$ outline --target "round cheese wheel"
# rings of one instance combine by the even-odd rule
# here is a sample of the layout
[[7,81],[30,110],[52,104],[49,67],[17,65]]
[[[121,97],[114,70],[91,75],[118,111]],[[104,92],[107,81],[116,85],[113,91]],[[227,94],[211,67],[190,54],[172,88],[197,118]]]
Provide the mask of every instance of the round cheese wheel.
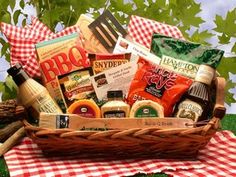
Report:
[[67,113],[76,114],[82,117],[91,118],[97,118],[101,117],[100,109],[99,108],[95,102],[91,100],[82,99],[84,100],[80,100],[76,101],[70,105],[68,109],[67,108]]
[[143,100],[139,101],[136,101],[133,105],[130,112],[130,117],[142,118],[145,117],[164,117],[164,107],[159,104],[153,101],[149,100]]

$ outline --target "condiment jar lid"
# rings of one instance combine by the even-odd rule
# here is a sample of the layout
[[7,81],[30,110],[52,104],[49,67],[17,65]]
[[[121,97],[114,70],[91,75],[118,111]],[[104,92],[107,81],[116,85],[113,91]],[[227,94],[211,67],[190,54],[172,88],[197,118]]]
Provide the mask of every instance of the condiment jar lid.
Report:
[[121,90],[111,90],[113,91],[108,91],[107,94],[107,98],[123,98],[123,91]]
[[7,70],[8,74],[14,77],[14,76],[18,74],[22,68],[22,65],[20,63],[16,63],[16,64]]
[[16,63],[16,64],[7,70],[8,74],[11,75],[14,81],[18,86],[22,84],[24,82],[29,78],[28,74],[24,71],[21,64],[20,63]]

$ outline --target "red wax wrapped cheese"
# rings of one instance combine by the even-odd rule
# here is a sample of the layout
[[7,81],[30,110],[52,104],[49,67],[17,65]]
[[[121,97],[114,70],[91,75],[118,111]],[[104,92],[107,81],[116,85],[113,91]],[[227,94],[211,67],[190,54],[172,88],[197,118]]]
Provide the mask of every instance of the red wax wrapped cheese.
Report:
[[138,69],[132,81],[127,98],[127,102],[131,105],[138,100],[151,100],[156,102],[160,104],[164,107],[164,116],[170,116],[173,110],[173,107],[176,103],[187,90],[192,83],[192,80],[167,69],[164,68],[159,65],[153,63],[142,58],[138,59]]

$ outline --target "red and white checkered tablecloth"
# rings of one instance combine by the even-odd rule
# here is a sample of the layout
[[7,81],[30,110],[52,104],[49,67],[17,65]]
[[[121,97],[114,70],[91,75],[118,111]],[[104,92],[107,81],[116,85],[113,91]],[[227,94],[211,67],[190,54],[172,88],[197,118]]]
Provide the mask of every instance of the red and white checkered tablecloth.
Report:
[[58,176],[101,176],[111,176],[113,177],[133,175],[139,173],[144,173],[148,174],[152,173],[163,172],[172,176],[192,176],[190,177],[199,176],[218,177],[222,176],[227,177],[232,176],[236,176],[236,137],[231,131],[222,131],[221,132],[217,132],[205,149],[201,150],[197,160],[193,161],[185,161],[165,159],[137,159],[115,160],[100,158],[91,159],[87,158],[65,157],[44,157],[37,145],[32,142],[30,138],[24,138],[22,142],[4,155],[11,177],[20,176]]
[[178,27],[162,23],[149,19],[148,19],[134,15],[132,15],[129,22],[128,27],[128,33],[131,37],[131,39],[140,44],[148,48],[150,48],[151,41],[153,33],[157,33],[172,37],[181,39],[185,39],[184,38],[181,32],[178,28]]
[[56,33],[54,33],[45,25],[41,22],[35,17],[32,17],[32,23],[24,27],[19,27],[9,24],[2,22],[0,24],[0,29],[1,31],[5,36],[10,44],[10,59],[11,65],[15,65],[18,62],[22,64],[26,72],[32,77],[39,77],[42,75],[41,74],[37,58],[37,56],[35,48],[35,44],[39,43],[39,42],[60,37],[71,34],[77,32],[79,32],[79,28],[77,25],[71,26],[66,28],[60,32]]

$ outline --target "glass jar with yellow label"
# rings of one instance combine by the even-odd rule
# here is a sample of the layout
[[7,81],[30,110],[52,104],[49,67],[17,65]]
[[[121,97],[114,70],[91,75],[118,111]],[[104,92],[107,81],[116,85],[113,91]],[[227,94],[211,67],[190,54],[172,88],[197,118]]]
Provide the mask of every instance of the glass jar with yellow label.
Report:
[[129,115],[130,110],[130,106],[126,103],[123,100],[123,94],[122,90],[115,90],[113,91],[108,91],[107,94],[108,102],[104,104],[101,108],[101,113],[103,118],[117,118],[128,117]]

